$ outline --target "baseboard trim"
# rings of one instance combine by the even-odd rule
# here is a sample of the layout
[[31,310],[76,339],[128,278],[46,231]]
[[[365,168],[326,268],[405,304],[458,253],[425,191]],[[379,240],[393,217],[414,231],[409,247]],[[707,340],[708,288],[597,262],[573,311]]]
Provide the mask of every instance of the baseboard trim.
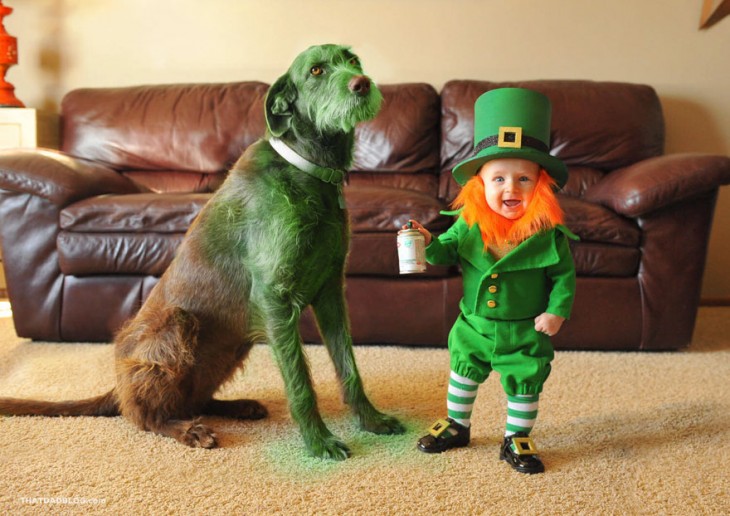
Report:
[[730,298],[704,298],[700,300],[700,306],[730,306]]

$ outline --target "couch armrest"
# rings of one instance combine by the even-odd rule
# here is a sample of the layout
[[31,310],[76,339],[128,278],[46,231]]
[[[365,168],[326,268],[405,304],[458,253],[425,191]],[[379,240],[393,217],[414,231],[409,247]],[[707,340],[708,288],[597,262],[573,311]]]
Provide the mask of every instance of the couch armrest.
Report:
[[76,201],[97,195],[111,193],[122,194],[139,192],[140,188],[131,181],[113,170],[103,166],[77,159],[56,151],[27,149],[23,150],[0,151],[0,189],[37,196],[42,198],[57,206],[66,206]]
[[83,199],[108,193],[137,193],[139,189],[133,182],[109,168],[72,158],[60,152],[41,150],[14,150],[0,152],[0,235],[8,294],[11,301],[16,332],[20,336],[43,340],[62,340],[61,325],[64,277],[60,270],[56,245],[59,230],[59,214],[67,205]]
[[622,215],[635,218],[675,203],[683,201],[715,189],[721,185],[730,183],[730,157],[717,155],[695,154],[671,154],[645,160],[611,173],[590,188],[585,195],[585,199],[602,205]]

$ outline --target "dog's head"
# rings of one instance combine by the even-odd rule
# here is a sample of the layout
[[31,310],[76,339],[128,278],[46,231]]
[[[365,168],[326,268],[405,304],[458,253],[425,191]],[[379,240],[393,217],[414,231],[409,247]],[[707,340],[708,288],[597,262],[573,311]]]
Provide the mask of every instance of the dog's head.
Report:
[[382,102],[382,95],[370,78],[364,74],[358,57],[347,47],[336,45],[321,45],[311,47],[297,56],[288,71],[271,86],[267,94],[265,105],[267,127],[273,136],[281,136],[297,123],[311,125],[321,133],[351,132],[357,123],[375,118]]

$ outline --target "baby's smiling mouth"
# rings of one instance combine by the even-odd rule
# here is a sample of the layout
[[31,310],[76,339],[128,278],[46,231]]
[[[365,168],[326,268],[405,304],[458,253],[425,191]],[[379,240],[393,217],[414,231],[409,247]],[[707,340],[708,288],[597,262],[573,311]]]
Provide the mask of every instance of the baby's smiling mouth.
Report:
[[517,199],[510,199],[502,201],[504,202],[502,203],[509,208],[513,208],[518,206],[521,204],[521,200]]

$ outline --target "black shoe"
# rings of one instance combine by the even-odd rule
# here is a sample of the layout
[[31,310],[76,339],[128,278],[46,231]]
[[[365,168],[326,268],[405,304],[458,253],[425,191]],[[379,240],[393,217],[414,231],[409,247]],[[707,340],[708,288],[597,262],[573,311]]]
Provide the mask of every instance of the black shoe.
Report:
[[[544,466],[537,454],[537,450],[532,440],[526,433],[520,432],[504,439],[500,452],[500,460],[504,460],[515,470],[522,473],[532,474],[544,472]],[[517,451],[512,450],[513,443]]]
[[[417,444],[419,450],[426,453],[440,453],[452,448],[468,446],[470,439],[470,428],[464,426],[456,422],[450,418],[438,421],[429,429],[430,433],[420,439]],[[457,432],[453,435],[447,428]]]

